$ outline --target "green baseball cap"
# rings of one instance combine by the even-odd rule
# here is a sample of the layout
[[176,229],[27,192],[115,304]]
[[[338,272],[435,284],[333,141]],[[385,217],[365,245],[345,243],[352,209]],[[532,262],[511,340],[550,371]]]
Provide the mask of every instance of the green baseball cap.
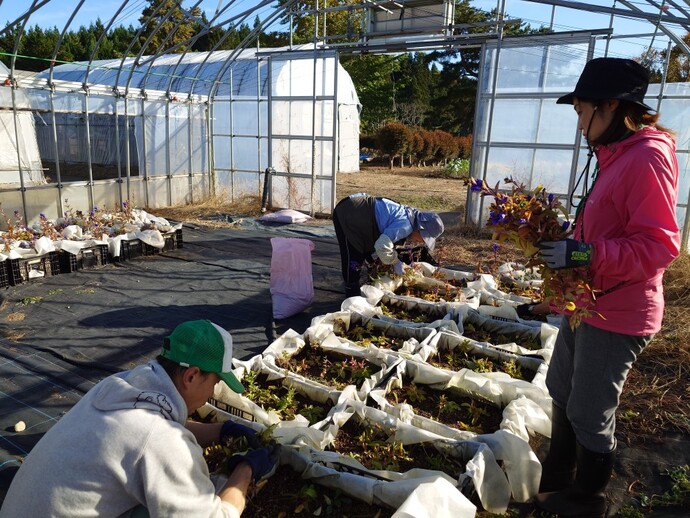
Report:
[[241,393],[245,389],[231,371],[232,367],[233,343],[232,336],[224,329],[208,320],[195,320],[185,322],[177,326],[170,335],[165,338],[162,352],[162,356],[185,367],[195,366],[203,371],[217,374],[234,392]]

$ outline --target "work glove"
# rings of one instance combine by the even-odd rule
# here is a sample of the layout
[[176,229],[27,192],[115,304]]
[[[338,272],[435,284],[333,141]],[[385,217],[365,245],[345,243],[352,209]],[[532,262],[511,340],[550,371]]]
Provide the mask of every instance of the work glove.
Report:
[[221,443],[224,443],[228,437],[237,438],[244,437],[251,448],[260,448],[261,444],[258,439],[255,431],[251,428],[235,422],[231,420],[227,420],[221,427],[220,438]]
[[256,449],[244,454],[234,454],[228,461],[228,472],[231,473],[241,462],[247,462],[250,466],[252,470],[252,479],[255,483],[260,481],[273,475],[277,469],[280,455],[280,445],[275,445]]
[[553,269],[572,268],[586,266],[590,264],[592,256],[592,244],[570,239],[555,241],[542,241],[536,244],[540,250],[541,257],[549,268]]
[[401,261],[398,261],[393,265],[394,273],[399,276],[404,276],[405,272],[405,271],[410,267]]
[[381,234],[375,243],[374,246],[376,254],[383,264],[389,265],[394,263],[398,258],[393,241],[385,234]]

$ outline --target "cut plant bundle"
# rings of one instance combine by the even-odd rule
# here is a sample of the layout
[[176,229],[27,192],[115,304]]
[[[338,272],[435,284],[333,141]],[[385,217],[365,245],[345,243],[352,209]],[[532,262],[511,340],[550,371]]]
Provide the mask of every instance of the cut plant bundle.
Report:
[[294,419],[296,415],[301,415],[312,425],[324,419],[333,405],[330,401],[322,403],[311,400],[296,387],[284,383],[285,379],[269,381],[267,374],[260,374],[255,371],[249,371],[244,376],[242,380],[245,389],[244,396],[264,409],[277,415],[281,420],[288,421]]
[[386,394],[386,398],[391,405],[395,406],[402,403],[410,405],[415,413],[424,417],[458,429],[472,432],[478,434],[491,433],[499,429],[502,418],[502,410],[493,405],[460,394],[451,390],[435,390],[428,385],[414,383],[408,376],[403,376],[402,387],[391,388]]
[[404,472],[414,468],[441,471],[457,480],[461,473],[465,472],[465,463],[459,459],[443,453],[430,444],[420,443],[408,445],[403,445],[401,441],[396,441],[391,433],[381,426],[360,421],[356,419],[349,419],[338,431],[333,447],[334,451],[354,458],[367,468],[373,470]]
[[[513,378],[528,381],[532,381],[536,373],[536,371],[523,367],[516,358],[504,359],[494,358],[484,355],[474,354],[467,352],[466,348],[460,347],[455,347],[454,349],[439,351],[434,355],[430,356],[427,360],[430,364],[436,367],[455,371],[464,368],[480,373],[495,372],[504,372]],[[469,346],[469,340],[466,341]]]
[[[524,351],[530,354],[541,354],[550,358],[550,352],[554,346],[557,329],[547,325],[528,325],[500,318],[495,318],[488,315],[483,315],[479,311],[469,310],[461,318],[463,319],[459,322],[460,332],[463,337],[513,352]],[[546,348],[549,352],[545,353]]]
[[541,184],[531,191],[511,178],[506,178],[503,182],[511,186],[510,192],[500,192],[498,182],[493,188],[481,179],[467,178],[466,183],[470,186],[470,190],[484,196],[492,197],[487,224],[493,231],[496,238],[500,241],[509,240],[521,249],[528,260],[527,266],[536,266],[543,281],[544,299],[570,315],[570,326],[576,328],[583,319],[597,315],[594,309],[596,294],[591,285],[589,270],[585,267],[554,270],[548,268],[539,255],[537,244],[541,241],[555,241],[567,239],[572,233],[568,213],[556,196],[549,194]]
[[354,385],[359,388],[365,379],[369,378],[378,368],[364,359],[357,358],[352,356],[347,357],[336,353],[327,353],[308,342],[306,346],[297,354],[291,357],[285,356],[276,359],[276,365],[289,371],[327,385],[342,389],[349,385]]

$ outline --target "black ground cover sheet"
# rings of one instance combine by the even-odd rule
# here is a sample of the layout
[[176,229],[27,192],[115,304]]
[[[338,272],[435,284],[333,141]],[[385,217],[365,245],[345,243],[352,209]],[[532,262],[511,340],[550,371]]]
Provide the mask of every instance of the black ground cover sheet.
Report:
[[[305,331],[313,317],[338,310],[343,299],[338,247],[332,225],[264,225],[253,220],[243,220],[234,228],[210,230],[184,225],[183,230],[184,248],[102,267],[49,277],[0,291],[0,434],[0,467],[16,466],[48,428],[91,387],[107,375],[144,363],[159,353],[163,338],[178,324],[186,320],[206,318],[227,329],[233,335],[236,358],[246,359],[260,352],[278,336],[290,328],[300,333]],[[312,260],[315,300],[307,310],[285,320],[273,321],[270,290],[271,237],[298,237],[312,240],[315,245]],[[0,499],[8,486],[0,468]],[[14,432],[14,426],[19,420],[26,423],[26,431]]]

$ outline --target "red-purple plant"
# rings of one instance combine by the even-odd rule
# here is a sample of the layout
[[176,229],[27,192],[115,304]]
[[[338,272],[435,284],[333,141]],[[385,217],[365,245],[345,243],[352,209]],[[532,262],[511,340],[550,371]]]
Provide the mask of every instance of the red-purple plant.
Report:
[[489,217],[486,223],[493,231],[493,238],[499,241],[510,241],[522,250],[528,260],[525,266],[537,268],[543,280],[544,286],[544,299],[559,310],[570,314],[570,325],[574,328],[578,326],[582,319],[593,315],[596,296],[590,282],[590,275],[587,267],[555,270],[548,268],[538,253],[537,243],[541,241],[551,241],[567,239],[572,234],[567,212],[556,196],[547,192],[543,186],[539,185],[530,192],[511,178],[506,178],[503,183],[511,185],[511,192],[500,192],[498,183],[492,188],[480,179],[468,178],[466,182],[472,192],[476,192],[483,196],[491,196],[493,200],[489,208]]

